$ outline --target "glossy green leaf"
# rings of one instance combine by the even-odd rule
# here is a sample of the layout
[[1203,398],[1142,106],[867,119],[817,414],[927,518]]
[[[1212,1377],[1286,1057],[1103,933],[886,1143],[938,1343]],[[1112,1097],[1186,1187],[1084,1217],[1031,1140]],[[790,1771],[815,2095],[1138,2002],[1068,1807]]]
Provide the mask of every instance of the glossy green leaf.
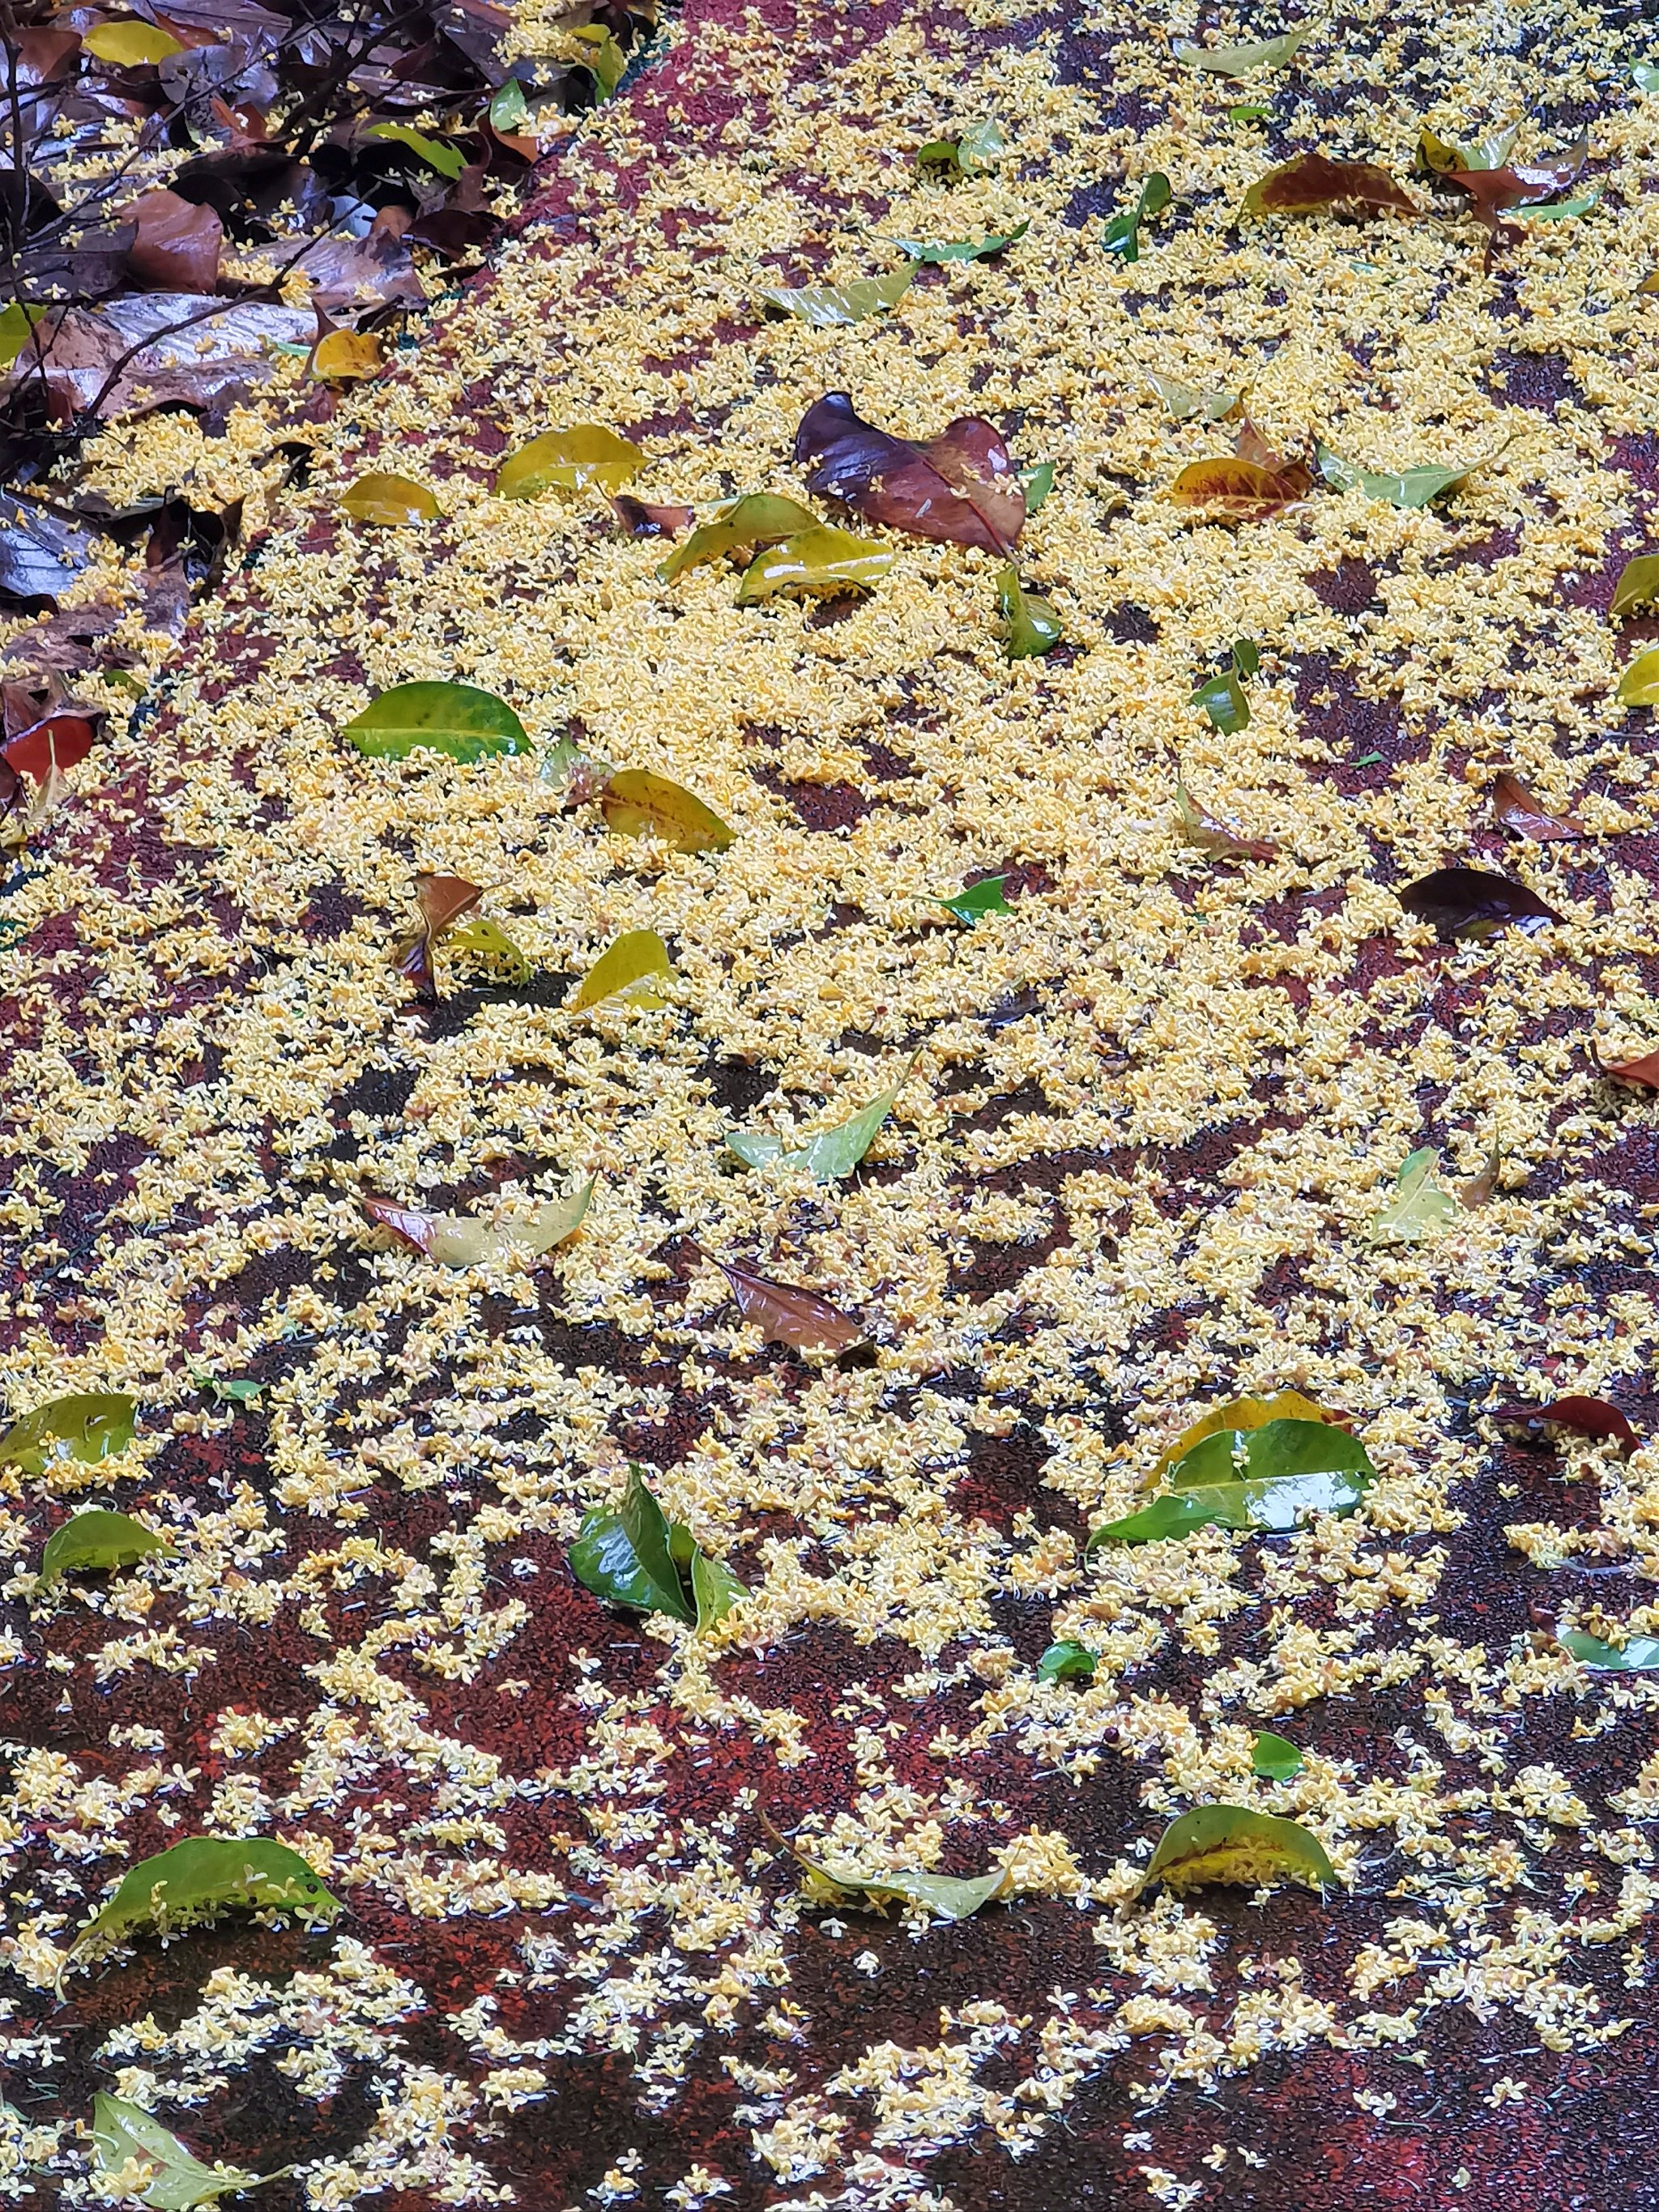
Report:
[[1202,709],[1213,726],[1224,734],[1233,734],[1247,726],[1251,718],[1249,707],[1235,670],[1231,667],[1212,675],[1193,691],[1188,705]]
[[136,1929],[152,1927],[164,1934],[210,1917],[229,1906],[291,1910],[308,1922],[326,1922],[343,1908],[310,1865],[295,1851],[270,1839],[198,1837],[185,1839],[132,1868],[94,1917],[77,1934],[70,1955],[76,1958],[91,1946],[101,1948],[124,1940]]
[[744,495],[720,511],[709,523],[701,526],[657,568],[658,579],[668,582],[692,568],[744,548],[778,544],[819,528],[819,518],[797,501],[781,495],[763,493]]
[[82,33],[82,48],[97,58],[120,68],[154,66],[185,51],[179,40],[166,31],[147,22],[131,21],[97,23]]
[[1248,679],[1254,677],[1259,672],[1261,659],[1260,649],[1253,640],[1240,637],[1235,640],[1230,649],[1234,669],[1240,678]]
[[506,702],[490,692],[459,682],[423,681],[402,684],[383,693],[343,729],[358,752],[373,758],[404,759],[417,750],[434,750],[462,763],[474,763],[494,756],[521,754],[530,749],[530,740],[518,716]]
[[92,2133],[98,2175],[113,2175],[137,2161],[146,2170],[143,2179],[123,2201],[141,2203],[155,2212],[192,2212],[192,2208],[215,2203],[225,2194],[255,2188],[278,2176],[260,2176],[233,2166],[204,2165],[174,2136],[140,2106],[105,2092],[96,2092],[94,2100]]
[[1615,697],[1620,703],[1633,706],[1652,706],[1659,703],[1659,647],[1648,648],[1630,663],[1622,673]]
[[27,307],[14,299],[0,310],[0,373],[13,366],[34,326],[48,311],[45,307]]
[[690,1571],[696,1628],[701,1632],[717,1624],[739,1602],[750,1595],[747,1587],[723,1559],[714,1559],[697,1546],[692,1552]]
[[1329,1418],[1319,1404],[1294,1389],[1285,1389],[1267,1398],[1248,1395],[1218,1405],[1184,1429],[1160,1459],[1157,1473],[1161,1478],[1199,1443],[1223,1431],[1249,1431],[1282,1419],[1325,1423]]
[[459,179],[466,165],[465,156],[459,149],[404,123],[384,122],[369,126],[367,135],[370,139],[401,143],[429,168],[452,179]]
[[1173,192],[1167,176],[1155,171],[1144,182],[1134,207],[1113,216],[1103,230],[1101,243],[1103,250],[1131,264],[1138,261],[1139,254],[1139,229],[1142,222],[1161,212],[1170,203]]
[[918,264],[913,259],[900,269],[875,278],[855,279],[842,286],[821,285],[796,288],[775,287],[763,289],[758,295],[763,305],[819,328],[853,325],[895,306],[911,286]]
[[257,1404],[265,1386],[252,1378],[222,1378],[204,1370],[192,1371],[191,1380],[198,1389],[210,1393],[216,1402],[245,1405]]
[[571,1005],[574,1012],[582,1010],[619,994],[626,994],[631,1005],[644,1009],[659,1009],[666,1003],[650,983],[651,977],[672,978],[674,972],[666,945],[657,932],[643,929],[625,933],[613,942],[590,969]]
[[509,77],[492,94],[488,110],[490,125],[497,132],[509,135],[523,133],[532,119],[524,88],[516,78]]
[[1639,605],[1650,605],[1659,602],[1659,554],[1644,554],[1627,560],[1618,578],[1609,612],[1615,618]]
[[1411,1153],[1399,1170],[1392,1194],[1370,1223],[1370,1232],[1374,1239],[1392,1235],[1410,1238],[1429,1235],[1456,1219],[1460,1210],[1457,1199],[1437,1183],[1438,1153],[1433,1147],[1421,1147]]
[[1103,1543],[1135,1543],[1182,1539],[1207,1526],[1237,1526],[1237,1522],[1218,1517],[1212,1504],[1164,1493],[1136,1512],[1091,1530],[1085,1550],[1090,1553]]
[[1065,627],[1057,611],[1046,599],[1024,592],[1013,563],[1008,562],[1000,570],[997,580],[998,607],[1006,629],[1006,653],[1010,662],[1046,654],[1061,641]]
[[1003,887],[1007,879],[1006,873],[983,878],[956,893],[936,901],[957,919],[971,926],[982,915],[1012,912],[1003,896]]
[[1170,1470],[1170,1487],[1140,1511],[1091,1532],[1087,1549],[1106,1541],[1139,1542],[1182,1537],[1208,1525],[1240,1532],[1291,1533],[1308,1513],[1346,1514],[1358,1504],[1376,1473],[1363,1443],[1343,1431],[1326,1423],[1280,1418],[1255,1429],[1216,1431],[1185,1454]]
[[127,1449],[136,1428],[136,1404],[131,1396],[119,1393],[70,1394],[38,1407],[0,1434],[0,1466],[15,1465],[31,1474],[40,1474],[52,1460],[66,1457],[93,1464]]
[[1602,196],[1601,187],[1598,185],[1559,201],[1524,204],[1512,210],[1513,218],[1522,221],[1571,219],[1589,213],[1599,204]]
[[1316,1886],[1337,1881],[1334,1871],[1319,1839],[1296,1822],[1243,1807],[1214,1804],[1189,1811],[1174,1821],[1161,1840],[1146,1870],[1146,1887],[1161,1881],[1174,1890],[1209,1883],[1260,1887],[1284,1875]]
[[1630,1637],[1622,1646],[1615,1646],[1580,1631],[1558,1631],[1557,1639],[1563,1648],[1588,1668],[1596,1672],[1647,1672],[1659,1670],[1659,1638],[1645,1636]]
[[[1240,1468],[1247,1488],[1255,1482],[1297,1480],[1304,1476],[1337,1474],[1355,1478],[1363,1490],[1375,1478],[1376,1469],[1363,1443],[1343,1428],[1324,1421],[1282,1417],[1255,1427],[1218,1431],[1182,1455],[1170,1471],[1170,1487],[1191,1493],[1197,1484],[1213,1482]],[[1253,1525],[1290,1527],[1294,1519],[1275,1523],[1254,1516]]]
[[1073,1679],[1091,1679],[1096,1671],[1096,1658],[1085,1647],[1073,1641],[1060,1641],[1050,1644],[1037,1661],[1036,1672],[1040,1680],[1050,1681]]
[[1237,125],[1264,120],[1271,115],[1271,106],[1257,103],[1237,103],[1229,106],[1227,112],[1228,119]]
[[917,168],[943,167],[963,178],[984,173],[995,166],[1006,151],[1007,142],[1000,125],[988,118],[972,125],[957,140],[934,140],[919,149],[915,158]]
[[945,241],[895,237],[887,241],[918,264],[959,263],[993,257],[1023,239],[1030,228],[1029,220],[1021,222],[1008,233],[986,235],[976,239]]
[[728,1149],[748,1165],[760,1167],[779,1160],[786,1166],[805,1168],[821,1181],[837,1179],[852,1173],[888,1117],[916,1063],[914,1056],[896,1082],[850,1117],[793,1150],[785,1151],[781,1139],[768,1134],[740,1130],[728,1131],[725,1140]]
[[1423,508],[1437,498],[1461,487],[1471,475],[1498,457],[1497,453],[1458,468],[1421,465],[1400,472],[1367,470],[1346,462],[1321,443],[1316,447],[1317,465],[1325,480],[1339,491],[1360,490],[1370,497],[1404,509]]
[[660,1612],[689,1624],[696,1620],[695,1606],[688,1599],[670,1548],[671,1528],[637,1468],[630,1465],[623,1498],[617,1509],[592,1508],[586,1516],[568,1559],[576,1578],[603,1600],[647,1613]]
[[452,955],[461,954],[483,967],[501,983],[521,986],[530,981],[535,973],[533,963],[506,932],[488,917],[476,915],[448,931],[446,940]]
[[601,25],[590,24],[574,30],[569,34],[587,47],[586,64],[605,98],[612,97],[626,72],[629,60],[611,31]]
[[1182,40],[1174,42],[1173,51],[1178,60],[1196,70],[1237,78],[1260,69],[1281,67],[1295,55],[1316,27],[1308,24],[1267,40],[1206,48]]
[[1283,1737],[1268,1731],[1258,1731],[1255,1738],[1252,1759],[1253,1772],[1260,1778],[1279,1782],[1291,1780],[1302,1771],[1305,1763],[1299,1749]]
[[41,1590],[50,1589],[64,1573],[83,1570],[105,1570],[129,1565],[153,1553],[174,1554],[175,1547],[168,1537],[121,1512],[99,1509],[79,1512],[60,1526],[45,1543],[39,1569]]
[[1196,420],[1207,423],[1220,422],[1237,412],[1242,404],[1242,393],[1226,389],[1208,390],[1186,384],[1151,371],[1142,372],[1172,419],[1177,422]]
[[393,473],[372,472],[356,480],[341,496],[341,507],[357,520],[387,526],[410,525],[436,519],[441,511],[438,501],[430,488],[410,478]]
[[1048,460],[1020,471],[1020,482],[1024,494],[1027,519],[1039,511],[1052,490],[1055,477],[1056,463]]
[[735,833],[719,816],[684,787],[647,770],[629,769],[612,773],[598,795],[606,829],[617,835],[631,836],[656,836],[685,854],[724,850],[733,842]]
[[816,524],[811,528],[761,551],[744,572],[738,597],[738,606],[757,605],[783,593],[828,596],[870,589],[890,572],[896,556],[891,547],[860,538],[838,526]]
[[604,425],[580,422],[568,428],[544,433],[507,458],[498,470],[495,489],[498,497],[516,501],[534,499],[550,489],[580,490],[592,484],[608,495],[615,493],[640,472],[645,464],[645,455],[636,445]]
[[1659,65],[1640,62],[1631,64],[1631,76],[1638,89],[1645,94],[1659,91]]

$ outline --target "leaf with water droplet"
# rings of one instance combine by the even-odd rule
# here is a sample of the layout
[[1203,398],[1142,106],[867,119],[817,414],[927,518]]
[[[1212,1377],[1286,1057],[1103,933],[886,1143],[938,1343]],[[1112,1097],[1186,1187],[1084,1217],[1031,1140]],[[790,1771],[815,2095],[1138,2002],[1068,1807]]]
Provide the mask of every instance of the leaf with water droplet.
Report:
[[648,1613],[663,1613],[689,1624],[696,1620],[696,1607],[687,1596],[671,1550],[671,1527],[637,1468],[630,1465],[623,1498],[616,1508],[591,1508],[568,1555],[573,1572],[584,1586],[605,1601]]

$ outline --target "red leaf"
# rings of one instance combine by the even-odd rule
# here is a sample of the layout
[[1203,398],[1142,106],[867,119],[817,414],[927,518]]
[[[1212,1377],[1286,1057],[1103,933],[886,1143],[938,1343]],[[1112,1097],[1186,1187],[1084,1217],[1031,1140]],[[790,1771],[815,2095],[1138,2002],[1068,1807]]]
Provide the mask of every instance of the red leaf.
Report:
[[414,1208],[406,1206],[392,1200],[366,1195],[360,1200],[367,1215],[378,1225],[386,1229],[408,1248],[426,1255],[430,1255],[435,1218]]
[[1598,1058],[1597,1064],[1601,1073],[1612,1078],[1650,1088],[1659,1089],[1659,1050],[1626,1062],[1609,1063]]
[[428,1003],[435,1003],[436,993],[432,956],[441,939],[463,915],[477,905],[483,895],[482,888],[458,877],[422,872],[416,878],[416,902],[420,919],[395,941],[391,957],[398,972],[414,984],[420,997]]
[[1435,871],[1399,892],[1400,904],[1416,919],[1432,924],[1442,939],[1490,936],[1510,923],[1529,933],[1562,917],[1534,891],[1502,876],[1470,869],[1449,867]]
[[799,1351],[844,1352],[866,1340],[864,1328],[816,1293],[769,1279],[708,1255],[693,1243],[690,1248],[696,1256],[710,1262],[726,1275],[742,1317],[759,1326],[767,1342],[779,1342]]
[[1026,515],[1025,497],[1005,443],[992,424],[978,417],[959,417],[927,445],[896,437],[860,418],[848,393],[836,392],[820,399],[802,416],[793,453],[797,466],[811,465],[810,489],[846,502],[871,521],[934,541],[953,543],[1006,555],[1013,549]]
[[75,714],[53,714],[19,732],[0,744],[0,757],[12,769],[28,775],[43,785],[53,767],[62,773],[81,763],[91,750],[94,740],[94,728],[88,720]]
[[1498,827],[1537,842],[1577,839],[1589,834],[1576,817],[1551,815],[1514,775],[1506,771],[1499,775],[1491,792],[1493,819]]
[[122,212],[137,227],[134,240],[127,250],[127,264],[137,281],[155,289],[211,294],[217,287],[223,231],[222,219],[211,207],[194,204],[162,188],[145,194]]
[[1622,1455],[1627,1459],[1640,1442],[1627,1417],[1605,1400],[1588,1395],[1571,1395],[1543,1406],[1507,1405],[1481,1409],[1497,1422],[1531,1425],[1548,1424],[1588,1437],[1615,1438],[1620,1444]]
[[1460,186],[1475,203],[1479,219],[1495,229],[1499,211],[1551,199],[1573,184],[1583,167],[1589,150],[1588,136],[1583,136],[1555,161],[1484,170],[1452,169],[1444,173],[1449,181]]
[[680,505],[650,505],[624,493],[613,495],[610,502],[622,527],[634,538],[672,537],[691,526],[695,520],[695,509]]
[[1250,187],[1243,205],[1245,213],[1306,213],[1341,206],[1387,209],[1409,214],[1420,212],[1417,205],[1382,169],[1371,164],[1336,161],[1310,151],[1273,170]]

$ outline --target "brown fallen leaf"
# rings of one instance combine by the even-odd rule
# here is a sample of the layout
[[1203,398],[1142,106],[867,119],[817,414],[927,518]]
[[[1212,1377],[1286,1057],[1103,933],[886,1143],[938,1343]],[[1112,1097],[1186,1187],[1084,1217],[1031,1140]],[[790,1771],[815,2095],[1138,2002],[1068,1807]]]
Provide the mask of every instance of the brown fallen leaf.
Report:
[[1590,151],[1587,134],[1553,161],[1484,169],[1452,168],[1443,173],[1448,181],[1460,187],[1474,204],[1472,210],[1496,242],[1501,227],[1499,218],[1502,211],[1549,200],[1574,183]]
[[681,505],[651,505],[625,493],[613,495],[610,502],[619,524],[629,535],[639,538],[675,536],[680,532],[690,528],[695,520],[695,509]]
[[123,220],[133,224],[135,235],[127,251],[128,267],[138,283],[161,290],[210,295],[217,287],[223,235],[222,220],[210,206],[195,204],[167,189],[147,192],[120,212]]
[[1659,1089],[1659,1049],[1626,1061],[1608,1062],[1597,1053],[1595,1064],[1601,1074],[1644,1087]]
[[90,308],[54,310],[39,324],[0,382],[0,394],[44,379],[51,411],[59,421],[94,408],[103,419],[173,405],[205,409],[228,404],[272,376],[276,364],[276,344],[305,343],[313,336],[313,317],[304,311],[264,301],[217,302],[188,292],[131,294]]
[[421,872],[416,877],[416,922],[396,939],[390,956],[394,966],[414,987],[424,1003],[436,1003],[433,956],[438,944],[459,919],[477,905],[483,896],[482,888],[459,877]]
[[1171,488],[1171,496],[1183,506],[1205,507],[1243,520],[1266,520],[1304,497],[1313,483],[1312,471],[1303,462],[1285,462],[1246,416],[1236,437],[1234,457],[1197,461],[1181,470]]
[[1589,834],[1574,817],[1553,815],[1510,771],[1501,772],[1492,789],[1492,809],[1494,823],[1500,829],[1537,842],[1577,839]]
[[1457,1185],[1455,1189],[1459,1200],[1466,1209],[1479,1210],[1489,1203],[1496,1193],[1504,1157],[1504,1149],[1500,1144],[1493,1143],[1489,1151],[1484,1165],[1475,1176]]
[[1249,189],[1241,210],[1244,214],[1307,213],[1342,207],[1393,210],[1408,214],[1420,213],[1416,203],[1381,168],[1372,164],[1336,161],[1317,152],[1308,152],[1268,173]]
[[1019,536],[1027,513],[1025,493],[1001,434],[988,421],[972,416],[957,418],[925,445],[894,435],[860,417],[848,392],[829,393],[809,408],[798,428],[794,448],[795,465],[810,468],[809,489],[843,501],[872,521],[933,541],[957,544],[1007,556]]
[[1622,1456],[1627,1460],[1640,1441],[1627,1417],[1610,1402],[1595,1396],[1574,1395],[1540,1406],[1512,1403],[1478,1409],[1501,1424],[1531,1426],[1547,1425],[1594,1438],[1611,1438],[1618,1443]]
[[1266,861],[1276,857],[1277,847],[1269,842],[1242,837],[1202,808],[1193,798],[1183,781],[1176,786],[1177,817],[1182,842],[1219,859],[1249,859]]
[[778,1342],[801,1352],[845,1352],[865,1340],[866,1333],[860,1323],[812,1291],[771,1280],[714,1256],[689,1239],[689,1249],[698,1258],[719,1268],[726,1277],[743,1319],[759,1326],[766,1342]]

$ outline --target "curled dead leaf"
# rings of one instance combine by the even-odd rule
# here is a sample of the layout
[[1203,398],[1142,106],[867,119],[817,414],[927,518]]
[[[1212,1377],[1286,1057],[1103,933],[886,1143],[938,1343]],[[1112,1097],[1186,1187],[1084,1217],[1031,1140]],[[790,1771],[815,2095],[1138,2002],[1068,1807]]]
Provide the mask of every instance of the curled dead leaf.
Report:
[[760,1328],[765,1341],[780,1343],[800,1352],[845,1352],[865,1340],[866,1333],[860,1323],[817,1293],[768,1279],[714,1255],[692,1241],[689,1248],[696,1256],[720,1269],[728,1282],[742,1318]]
[[848,393],[827,394],[807,410],[798,428],[794,447],[795,465],[810,469],[809,489],[848,503],[871,521],[927,538],[1009,555],[1026,517],[1026,497],[1006,445],[994,426],[979,417],[959,417],[925,444],[898,437],[860,417]]
[[1492,789],[1491,800],[1493,821],[1499,829],[1538,842],[1578,839],[1589,834],[1575,817],[1555,815],[1548,811],[1513,773],[1506,770],[1499,775]]

